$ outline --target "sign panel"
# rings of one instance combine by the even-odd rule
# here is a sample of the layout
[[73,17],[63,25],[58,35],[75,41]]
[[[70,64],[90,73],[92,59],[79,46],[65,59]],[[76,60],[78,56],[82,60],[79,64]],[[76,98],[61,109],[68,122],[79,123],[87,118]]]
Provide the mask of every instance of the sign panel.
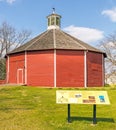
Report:
[[57,90],[56,93],[56,103],[61,104],[110,104],[110,102],[108,96],[107,91],[83,91],[67,90]]

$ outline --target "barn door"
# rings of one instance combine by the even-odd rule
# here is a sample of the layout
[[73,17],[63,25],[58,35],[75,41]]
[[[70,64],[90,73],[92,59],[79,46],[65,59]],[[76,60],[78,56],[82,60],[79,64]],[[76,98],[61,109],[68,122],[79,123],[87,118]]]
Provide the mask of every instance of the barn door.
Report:
[[17,72],[17,84],[23,84],[23,69],[18,69]]

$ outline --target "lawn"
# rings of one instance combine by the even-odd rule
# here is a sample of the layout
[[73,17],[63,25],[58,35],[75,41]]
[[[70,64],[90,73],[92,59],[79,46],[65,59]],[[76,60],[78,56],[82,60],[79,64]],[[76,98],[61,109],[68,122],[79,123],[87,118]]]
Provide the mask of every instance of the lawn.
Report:
[[[92,105],[71,105],[71,123],[67,123],[67,105],[56,104],[56,90],[59,90],[58,89],[31,87],[23,86],[0,86],[0,130],[116,130],[116,87],[111,87],[97,88],[87,89],[86,90],[106,90],[108,93],[111,104],[109,105],[97,105],[97,125],[92,125]],[[84,88],[80,90],[85,90]]]

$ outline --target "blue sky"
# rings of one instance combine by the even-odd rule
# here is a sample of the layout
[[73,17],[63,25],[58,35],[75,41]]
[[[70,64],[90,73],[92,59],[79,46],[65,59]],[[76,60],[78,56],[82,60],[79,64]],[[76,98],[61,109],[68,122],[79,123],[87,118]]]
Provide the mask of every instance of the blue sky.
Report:
[[33,37],[47,30],[47,21],[46,16],[52,13],[52,10],[53,6],[56,10],[56,13],[61,15],[62,16],[61,23],[61,29],[66,32],[86,42],[94,45],[98,43],[106,36],[116,31],[116,0],[0,0],[0,24],[4,21],[5,21],[11,25],[19,30],[26,29],[30,30],[32,31],[32,35]]

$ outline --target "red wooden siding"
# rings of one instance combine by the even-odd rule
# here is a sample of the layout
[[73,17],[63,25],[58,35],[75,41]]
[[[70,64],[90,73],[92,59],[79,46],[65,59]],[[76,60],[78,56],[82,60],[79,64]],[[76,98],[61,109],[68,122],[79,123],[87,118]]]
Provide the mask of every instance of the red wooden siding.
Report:
[[57,50],[57,53],[56,62],[57,60],[56,69],[57,67],[56,71],[57,73],[56,78],[57,76],[56,84],[57,82],[57,87],[84,87],[84,52],[82,51],[64,51],[59,50],[58,52]]
[[[84,83],[85,77],[84,78],[85,70],[84,51],[63,50],[56,50],[56,62],[54,62],[54,50],[50,50],[46,51],[39,51],[23,53],[13,55],[9,55],[9,74],[7,69],[7,75],[8,79],[6,79],[7,83],[25,84],[26,80],[27,81],[27,85],[36,86],[47,86],[54,87],[55,82],[54,84],[55,78],[54,80],[55,73],[56,75],[56,87],[84,87]],[[87,63],[86,68],[87,66],[87,86],[89,87],[102,86],[104,81],[104,67],[103,54],[98,53],[94,52],[89,52],[88,50],[86,57]],[[56,74],[54,71],[55,71],[54,67],[54,63],[56,63]],[[8,70],[8,58],[7,61],[7,67],[6,67]],[[27,74],[24,73],[27,72]]]
[[88,67],[87,72],[87,82],[88,86],[93,87],[98,86],[102,86],[103,84],[103,71],[102,56],[103,54],[92,52],[88,52],[87,55],[87,69]]
[[38,52],[28,52],[27,55],[27,85],[38,86],[54,86],[54,74],[53,76],[54,72],[53,60],[54,55],[53,52],[55,51],[40,51]]
[[[24,71],[24,52],[23,54],[19,54],[11,55],[9,59],[9,71],[10,69],[9,73],[9,77],[8,75],[9,79],[8,83],[11,83],[24,84],[24,79],[25,81],[24,77],[25,78],[24,74],[25,76]],[[7,64],[8,66],[8,63]]]
[[0,84],[5,84],[6,82],[6,80],[0,80]]

